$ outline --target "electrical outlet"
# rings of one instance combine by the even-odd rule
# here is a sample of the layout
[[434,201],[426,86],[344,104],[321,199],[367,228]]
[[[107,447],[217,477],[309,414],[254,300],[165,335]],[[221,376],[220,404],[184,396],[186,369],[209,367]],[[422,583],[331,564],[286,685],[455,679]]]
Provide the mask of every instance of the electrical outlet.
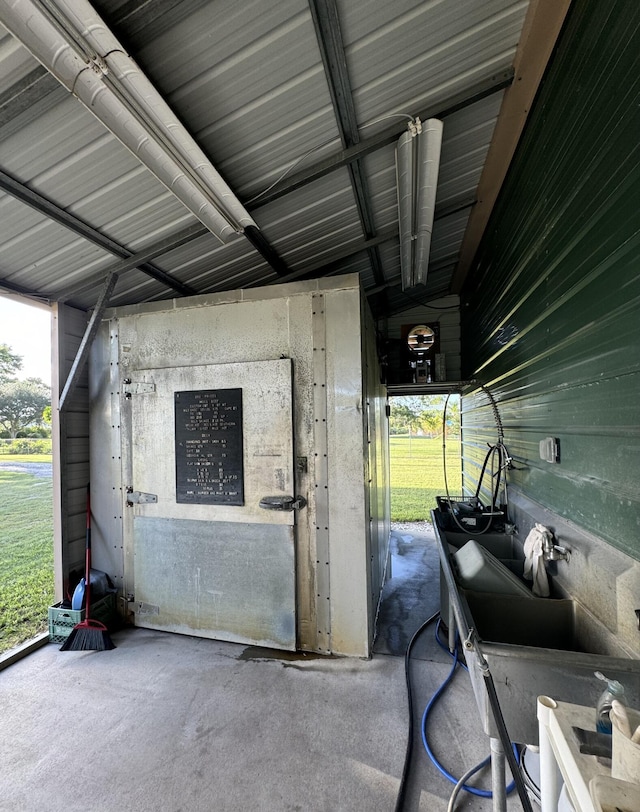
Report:
[[560,442],[559,438],[548,437],[539,442],[539,449],[540,459],[541,459],[549,463],[560,463]]

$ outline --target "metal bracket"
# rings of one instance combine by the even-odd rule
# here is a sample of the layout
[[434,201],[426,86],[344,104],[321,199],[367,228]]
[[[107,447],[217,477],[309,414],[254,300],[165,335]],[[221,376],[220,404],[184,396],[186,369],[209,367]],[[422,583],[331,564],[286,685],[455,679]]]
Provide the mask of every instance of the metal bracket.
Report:
[[134,504],[145,504],[156,503],[158,502],[158,498],[156,494],[134,491],[132,487],[128,487],[126,499],[128,507]]
[[259,507],[266,510],[287,511],[298,510],[306,506],[307,502],[302,496],[293,497],[289,496],[265,496],[260,500]]
[[475,647],[474,642],[476,637],[476,633],[474,628],[470,628],[467,637],[463,643],[464,650],[473,651]]
[[150,604],[140,601],[127,601],[127,606],[129,611],[135,614],[142,615],[159,615],[160,611],[159,606]]
[[122,390],[125,398],[130,399],[133,394],[144,394],[156,392],[156,387],[155,383],[147,382],[133,382],[129,379],[126,379],[123,383]]

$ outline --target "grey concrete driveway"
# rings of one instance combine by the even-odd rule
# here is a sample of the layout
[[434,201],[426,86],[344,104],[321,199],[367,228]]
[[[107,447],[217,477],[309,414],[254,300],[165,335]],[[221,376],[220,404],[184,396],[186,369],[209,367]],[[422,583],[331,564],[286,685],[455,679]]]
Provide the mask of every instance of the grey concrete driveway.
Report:
[[22,473],[29,473],[37,477],[48,478],[52,477],[52,463],[38,462],[12,462],[9,460],[0,460],[0,470]]

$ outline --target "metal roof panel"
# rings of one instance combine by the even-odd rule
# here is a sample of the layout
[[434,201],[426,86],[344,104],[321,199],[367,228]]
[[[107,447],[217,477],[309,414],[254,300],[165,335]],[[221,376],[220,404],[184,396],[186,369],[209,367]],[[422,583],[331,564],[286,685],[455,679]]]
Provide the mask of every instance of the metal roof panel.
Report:
[[[221,0],[138,7],[115,0],[93,0],[107,21],[116,17],[119,37],[133,44],[132,53],[243,202],[253,201],[265,189],[343,150],[310,8],[305,0]],[[0,29],[0,111],[13,112],[13,122],[0,118],[0,167],[27,186],[129,250],[140,251],[197,221],[124,147],[72,97],[52,92],[44,102],[21,83],[38,68],[31,55]],[[345,52],[361,140],[367,140],[396,123],[402,131],[402,114],[417,114],[474,89],[479,79],[510,67],[528,3],[523,0],[395,0],[394,4],[365,0],[337,0]],[[384,281],[399,284],[394,144],[387,144],[360,159],[374,225],[373,246],[368,251],[349,172],[344,164],[252,211],[268,243],[295,275],[357,271],[369,289],[381,286],[370,262],[375,254]],[[112,255],[0,193],[0,237],[5,249],[0,277],[26,288],[90,306],[99,292],[101,277],[119,261]],[[242,237],[224,246],[207,234],[153,259],[154,266],[201,292],[271,282],[280,278],[254,247]],[[446,117],[437,202],[439,211],[473,200],[500,106],[501,92]],[[120,278],[114,296],[118,304],[175,295],[174,291],[138,271],[128,270]],[[455,254],[459,249],[468,208],[434,223],[432,263]],[[10,97],[15,91],[20,102],[14,110]],[[129,41],[128,26],[135,17],[135,28]],[[165,12],[172,24],[161,24]]]
[[528,4],[527,0],[484,0],[481,4],[474,0],[423,2],[419,0],[402,0],[392,3],[376,3],[371,0],[362,4],[341,0],[340,7],[342,28],[352,85],[361,126],[389,112],[418,115],[429,105],[452,94],[482,77],[509,67],[512,62]]

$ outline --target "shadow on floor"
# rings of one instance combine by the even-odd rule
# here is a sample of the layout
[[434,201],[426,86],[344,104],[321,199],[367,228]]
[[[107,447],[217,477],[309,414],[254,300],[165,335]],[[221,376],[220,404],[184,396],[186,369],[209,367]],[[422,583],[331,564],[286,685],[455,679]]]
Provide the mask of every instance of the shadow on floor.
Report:
[[[3,710],[0,744],[0,811],[5,812],[105,812],[122,808],[134,812],[393,812],[404,761],[408,724],[403,651],[415,631],[438,606],[438,571],[434,541],[428,525],[394,527],[391,576],[385,587],[376,650],[371,660],[293,655],[234,644],[142,629],[126,629],[112,635],[117,648],[106,652],[60,652],[58,645],[48,644],[0,673],[0,700]],[[451,670],[450,656],[438,646],[431,626],[415,647],[411,667],[415,714],[414,754],[404,812],[445,812],[453,786],[432,766],[421,745],[420,724],[421,711]],[[451,773],[459,775],[488,755],[489,743],[480,726],[469,678],[460,671],[451,684],[428,725],[433,749]],[[492,810],[491,800],[461,795],[455,810]],[[489,783],[486,769],[476,779],[486,787]],[[509,799],[509,810],[520,809],[517,798]]]

